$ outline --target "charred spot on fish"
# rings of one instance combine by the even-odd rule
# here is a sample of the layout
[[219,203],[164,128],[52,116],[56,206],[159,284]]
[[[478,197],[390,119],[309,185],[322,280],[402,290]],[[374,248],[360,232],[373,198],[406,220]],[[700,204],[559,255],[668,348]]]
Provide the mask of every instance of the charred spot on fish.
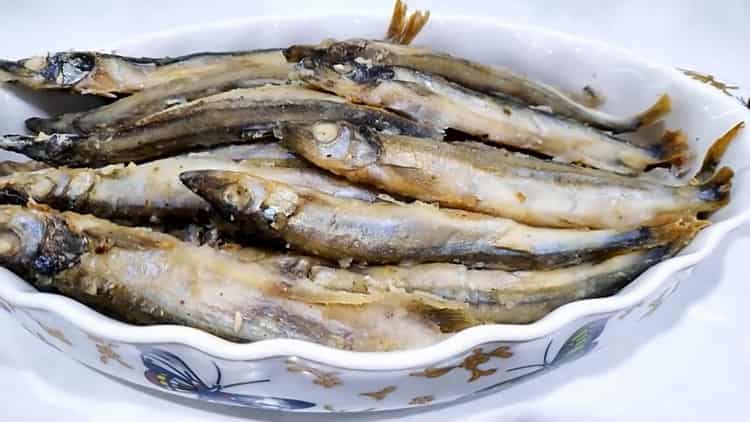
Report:
[[383,80],[392,80],[395,76],[395,72],[391,66],[381,65],[370,65],[363,63],[359,63],[355,61],[349,62],[353,68],[346,76],[351,80],[359,84],[376,83]]
[[73,232],[64,220],[55,217],[51,217],[46,220],[46,230],[45,235],[31,263],[32,270],[40,275],[49,276],[56,274],[77,264],[80,260],[80,256],[86,252],[86,240]]
[[24,205],[28,202],[29,198],[28,194],[24,189],[18,190],[14,185],[7,185],[0,189],[0,200],[3,204],[7,204]]

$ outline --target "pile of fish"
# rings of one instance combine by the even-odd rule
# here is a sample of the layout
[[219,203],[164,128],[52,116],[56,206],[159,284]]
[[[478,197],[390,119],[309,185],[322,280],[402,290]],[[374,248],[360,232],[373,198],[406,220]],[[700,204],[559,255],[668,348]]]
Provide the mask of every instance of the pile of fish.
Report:
[[64,52],[17,61],[0,61],[0,79],[35,89],[60,89],[112,98],[109,104],[90,110],[25,121],[31,134],[1,136],[0,148],[27,155],[32,161],[0,165],[0,263],[44,290],[62,293],[124,321],[140,324],[172,323],[195,327],[240,343],[278,337],[301,339],[348,350],[382,351],[430,345],[463,328],[485,323],[530,323],[569,301],[614,294],[649,267],[674,255],[708,223],[707,216],[728,203],[733,172],[718,163],[741,123],[718,139],[691,180],[682,183],[665,175],[684,170],[690,158],[684,133],[668,130],[650,142],[634,142],[622,134],[659,123],[672,107],[666,94],[645,111],[626,118],[607,114],[579,97],[515,73],[409,45],[430,16],[422,11],[407,16],[406,6],[398,2],[385,41],[357,39],[275,49],[224,53],[200,53],[174,58],[137,58],[90,52]]

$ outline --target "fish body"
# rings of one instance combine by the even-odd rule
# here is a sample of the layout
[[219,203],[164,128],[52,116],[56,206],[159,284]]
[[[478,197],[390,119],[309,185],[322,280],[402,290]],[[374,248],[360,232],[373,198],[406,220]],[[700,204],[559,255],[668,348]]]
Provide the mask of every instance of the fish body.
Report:
[[65,89],[80,93],[112,97],[125,94],[130,94],[162,85],[169,82],[186,78],[208,76],[244,67],[262,69],[262,76],[272,79],[286,79],[287,66],[283,56],[279,49],[249,51],[196,53],[182,56],[161,58],[137,58],[97,52],[61,52],[14,61],[0,60],[0,81],[17,82],[33,89]]
[[281,121],[308,121],[322,119],[349,120],[392,133],[401,133],[425,137],[436,132],[418,123],[389,112],[348,103],[339,97],[296,86],[268,86],[256,88],[238,89],[189,102],[146,117],[125,129],[112,133],[104,132],[83,136],[72,134],[41,134],[35,137],[20,135],[6,135],[0,139],[0,148],[4,148],[50,164],[74,167],[90,167],[116,163],[140,162],[201,148],[251,141],[270,134]]
[[34,133],[73,133],[81,135],[87,135],[98,131],[118,129],[151,114],[156,113],[173,106],[233,89],[272,84],[284,84],[287,80],[287,74],[292,68],[284,60],[279,51],[269,50],[250,54],[241,61],[231,60],[225,68],[218,67],[209,73],[203,72],[193,75],[188,74],[182,77],[140,90],[128,96],[106,105],[78,113],[69,113],[47,119],[34,117],[26,120],[26,125]]
[[281,239],[296,250],[336,261],[375,264],[438,262],[450,262],[466,264],[471,267],[498,268],[509,270],[546,269],[575,264],[634,249],[646,248],[670,242],[692,226],[681,221],[661,227],[642,227],[624,230],[579,230],[538,228],[517,223],[511,220],[464,211],[439,208],[425,204],[401,204],[390,202],[371,202],[337,197],[297,185],[293,186],[247,173],[216,170],[202,170],[182,173],[180,177],[185,184],[205,199],[239,231],[254,232],[259,230]]
[[666,186],[649,179],[613,174],[608,172],[552,162],[475,143],[443,142],[428,139],[380,134],[344,123],[323,122],[310,125],[287,125],[283,131],[284,144],[316,165],[355,182],[373,186],[388,192],[448,207],[469,210],[512,219],[531,225],[553,227],[626,228],[644,225],[656,225],[668,223],[684,215],[719,209],[728,202],[733,172],[728,168],[722,168],[708,180],[699,185],[683,186]]
[[81,168],[50,168],[28,173],[17,173],[0,178],[0,202],[23,204],[30,200],[60,209],[77,211],[132,224],[182,221],[209,221],[210,206],[180,182],[179,174],[186,171],[208,169],[239,171],[286,183],[323,191],[332,195],[356,198],[367,201],[375,201],[376,194],[364,188],[360,188],[309,166],[290,166],[289,160],[283,160],[279,166],[272,160],[255,159],[235,160],[207,157],[198,154],[159,160],[139,165],[112,165],[97,169]]
[[296,63],[307,57],[314,55],[326,55],[343,60],[350,60],[360,57],[371,61],[376,64],[404,67],[440,76],[448,80],[471,89],[489,94],[499,94],[517,99],[528,105],[550,107],[555,114],[566,116],[596,128],[617,133],[634,131],[641,127],[650,125],[662,119],[672,109],[668,95],[661,96],[657,102],[646,110],[633,116],[615,116],[583,104],[555,87],[533,80],[502,67],[490,66],[434,51],[427,48],[408,46],[374,40],[355,39],[341,42],[333,42],[312,46],[292,46],[284,50],[285,57],[292,63]]
[[358,59],[343,62],[327,57],[319,59],[305,58],[297,66],[296,77],[323,90],[333,92],[354,102],[383,107],[401,113],[421,122],[429,122],[439,129],[455,129],[493,143],[539,152],[562,162],[577,163],[622,174],[638,174],[649,166],[682,162],[687,151],[685,137],[673,137],[664,142],[646,147],[639,146],[576,121],[566,119],[510,101],[472,91],[447,81],[441,77],[397,66],[377,65]]
[[[44,289],[54,289],[129,322],[142,323],[168,323],[192,326],[231,340],[243,342],[275,338],[301,339],[342,349],[365,351],[380,351],[424,346],[444,338],[436,325],[415,312],[384,302],[374,302],[351,305],[322,305],[303,301],[304,286],[313,284],[308,275],[309,263],[303,258],[247,253],[243,259],[232,253],[184,243],[171,236],[144,229],[123,227],[91,216],[21,208],[17,206],[2,206],[0,210],[0,263]],[[362,295],[340,292],[339,297],[356,297]]]

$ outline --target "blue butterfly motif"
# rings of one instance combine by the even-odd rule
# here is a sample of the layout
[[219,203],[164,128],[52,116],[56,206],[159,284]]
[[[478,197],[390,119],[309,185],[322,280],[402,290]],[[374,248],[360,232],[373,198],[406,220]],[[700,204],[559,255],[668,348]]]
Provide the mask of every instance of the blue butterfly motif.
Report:
[[579,359],[597,346],[597,340],[603,331],[609,319],[609,317],[593,321],[576,330],[565,342],[551,361],[548,360],[550,349],[553,341],[551,339],[546,347],[542,364],[527,365],[508,369],[507,372],[512,372],[520,370],[536,368],[535,370],[520,376],[503,381],[478,390],[474,394],[484,393],[488,391],[502,386],[519,382],[537,375],[544,371],[555,368],[561,365]]
[[217,373],[216,380],[210,387],[181,359],[171,352],[156,349],[141,353],[141,358],[146,370],[144,374],[147,380],[158,387],[180,393],[196,394],[199,399],[220,404],[250,407],[254,408],[280,410],[294,410],[314,407],[315,403],[293,399],[236,394],[225,392],[228,388],[271,381],[267,379],[224,385],[221,384],[222,374],[220,368],[212,361]]

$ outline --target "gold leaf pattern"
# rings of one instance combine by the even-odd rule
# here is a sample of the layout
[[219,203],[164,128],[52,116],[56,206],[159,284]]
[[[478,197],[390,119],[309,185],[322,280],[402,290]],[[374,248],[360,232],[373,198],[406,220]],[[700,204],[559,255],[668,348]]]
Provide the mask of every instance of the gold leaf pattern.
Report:
[[677,68],[686,75],[693,79],[713,87],[719,90],[726,95],[731,96],[733,95],[728,91],[740,89],[735,85],[730,85],[724,82],[717,80],[713,75],[685,69]]
[[27,330],[43,342],[45,343],[59,352],[63,352],[61,348],[42,335],[41,333],[27,329]]
[[114,350],[117,346],[107,342],[99,337],[89,334],[87,334],[87,337],[94,341],[96,349],[99,354],[99,359],[103,364],[108,365],[111,360],[115,361],[122,366],[128,369],[134,369],[131,365],[124,361],[118,353]]
[[65,336],[63,332],[57,329],[49,327],[42,323],[38,321],[36,321],[39,326],[50,336],[55,338],[69,346],[73,346],[73,343]]
[[434,396],[430,395],[425,395],[427,396],[422,396],[414,397],[409,403],[409,405],[422,405],[427,404],[433,401],[434,400]]
[[314,378],[313,383],[321,386],[325,388],[332,388],[342,384],[337,372],[326,372],[316,368],[310,367],[301,362],[297,362],[289,359],[286,363],[288,372],[295,373],[301,373],[313,376]]
[[464,359],[461,364],[438,368],[427,368],[422,371],[410,373],[411,376],[418,376],[430,378],[440,377],[457,368],[461,368],[472,373],[466,382],[474,382],[482,377],[491,375],[497,372],[497,368],[483,369],[478,366],[488,362],[492,357],[504,359],[510,358],[513,354],[509,346],[500,346],[489,352],[483,352],[481,348],[473,350],[471,354]]
[[680,283],[676,281],[673,286],[667,289],[658,297],[655,300],[648,304],[648,309],[638,320],[642,320],[652,315],[671,295],[675,293]]
[[378,401],[383,400],[387,395],[392,393],[396,390],[396,386],[387,386],[380,390],[374,392],[370,392],[360,393],[361,396],[365,396],[370,397]]

